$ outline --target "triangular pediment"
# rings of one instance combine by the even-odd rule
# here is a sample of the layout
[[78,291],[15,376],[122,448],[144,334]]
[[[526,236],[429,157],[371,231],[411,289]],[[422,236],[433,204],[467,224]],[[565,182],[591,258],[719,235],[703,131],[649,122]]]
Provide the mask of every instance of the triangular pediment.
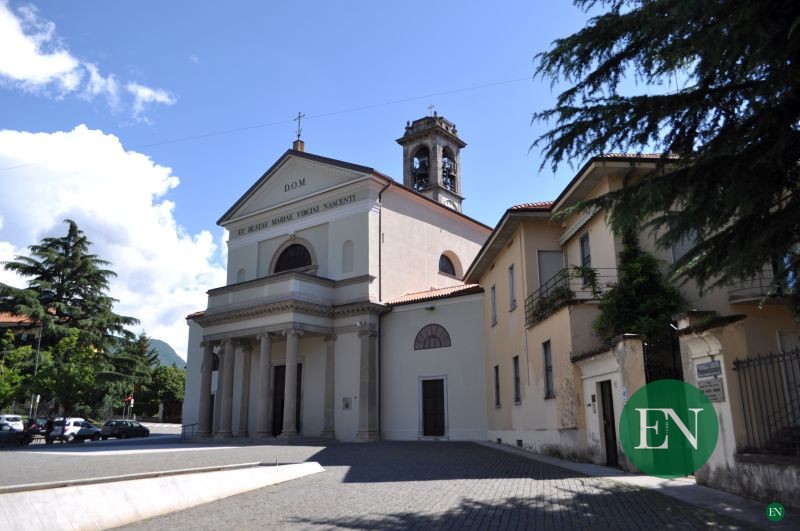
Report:
[[288,150],[220,219],[217,224],[225,225],[231,221],[252,215],[286,203],[301,199],[364,177],[374,172],[370,168],[292,150]]

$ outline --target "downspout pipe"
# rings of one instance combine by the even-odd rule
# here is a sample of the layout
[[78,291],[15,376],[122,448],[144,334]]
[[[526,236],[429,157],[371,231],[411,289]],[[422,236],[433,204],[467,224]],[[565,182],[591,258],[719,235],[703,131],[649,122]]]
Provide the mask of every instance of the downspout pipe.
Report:
[[[377,356],[378,390],[377,421],[378,437],[382,440],[381,419],[382,403],[381,366],[381,352],[382,348],[381,319],[383,314],[379,314],[378,319]],[[382,302],[382,244],[383,240],[382,225],[382,212],[383,208],[382,201],[382,195],[391,184],[391,182],[387,182],[385,186],[380,191],[378,195],[378,203],[380,204],[379,217],[379,237],[378,242],[379,260],[378,267],[379,291],[378,296],[379,302]]]

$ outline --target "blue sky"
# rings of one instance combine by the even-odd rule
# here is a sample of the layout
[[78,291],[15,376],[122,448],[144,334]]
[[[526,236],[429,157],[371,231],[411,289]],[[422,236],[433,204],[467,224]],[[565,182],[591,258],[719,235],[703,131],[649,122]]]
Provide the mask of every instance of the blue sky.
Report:
[[[369,166],[397,178],[402,178],[400,138],[406,122],[426,115],[428,104],[453,122],[468,145],[462,152],[464,213],[492,226],[512,204],[554,198],[584,161],[540,173],[541,154],[528,148],[544,127],[529,123],[532,113],[554,105],[556,94],[547,81],[532,80],[534,55],[583,26],[588,16],[568,2],[369,2],[365,1],[247,2],[77,2],[47,1],[32,3],[0,0],[0,186],[0,260],[7,260],[44,236],[64,233],[63,218],[73,217],[96,244],[95,252],[112,261],[119,277],[111,287],[120,312],[139,317],[146,333],[165,340],[185,356],[185,314],[204,307],[206,289],[224,283],[224,235],[214,222],[293,142],[296,112],[304,112],[303,137],[308,152]],[[0,282],[21,283],[0,272]]]

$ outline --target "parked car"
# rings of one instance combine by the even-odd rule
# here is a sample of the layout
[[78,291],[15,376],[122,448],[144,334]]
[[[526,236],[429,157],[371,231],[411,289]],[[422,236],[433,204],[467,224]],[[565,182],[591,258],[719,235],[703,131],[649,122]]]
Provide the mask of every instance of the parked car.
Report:
[[17,445],[25,445],[30,444],[32,437],[27,433],[21,430],[18,430],[8,423],[6,422],[0,422],[0,444]]
[[68,443],[78,441],[84,441],[88,439],[98,441],[101,437],[101,429],[82,418],[56,419],[53,424],[53,429],[46,437],[46,443],[51,444],[56,440]]
[[109,420],[103,425],[102,432],[102,438],[105,440],[111,437],[122,439],[130,437],[148,437],[150,433],[149,429],[136,421],[130,420]]
[[0,417],[0,422],[5,422],[18,431],[24,431],[24,426],[22,418],[20,415],[10,414],[2,414]]

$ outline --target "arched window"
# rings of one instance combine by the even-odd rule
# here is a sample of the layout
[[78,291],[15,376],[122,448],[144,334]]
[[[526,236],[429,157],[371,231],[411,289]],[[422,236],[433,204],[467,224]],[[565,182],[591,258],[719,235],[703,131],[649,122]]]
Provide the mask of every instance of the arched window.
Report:
[[443,150],[442,163],[442,179],[444,187],[454,192],[457,192],[456,188],[457,178],[457,169],[456,162],[449,148],[445,147]]
[[343,243],[342,252],[342,273],[349,273],[353,271],[354,263],[354,249],[352,240],[348,240]]
[[444,254],[440,256],[439,263],[439,272],[441,272],[452,276],[456,276],[455,268],[453,262]]
[[274,273],[277,273],[290,270],[312,265],[311,256],[307,248],[299,244],[292,244],[282,251],[276,263]]
[[413,155],[411,163],[411,172],[413,176],[413,185],[415,190],[419,191],[430,186],[429,171],[430,160],[429,149],[423,145]]
[[418,350],[449,347],[451,346],[451,340],[449,334],[445,328],[437,324],[428,324],[419,331],[415,339],[414,346],[414,350]]
[[237,273],[237,282],[244,282],[246,279],[246,270],[242,267]]

